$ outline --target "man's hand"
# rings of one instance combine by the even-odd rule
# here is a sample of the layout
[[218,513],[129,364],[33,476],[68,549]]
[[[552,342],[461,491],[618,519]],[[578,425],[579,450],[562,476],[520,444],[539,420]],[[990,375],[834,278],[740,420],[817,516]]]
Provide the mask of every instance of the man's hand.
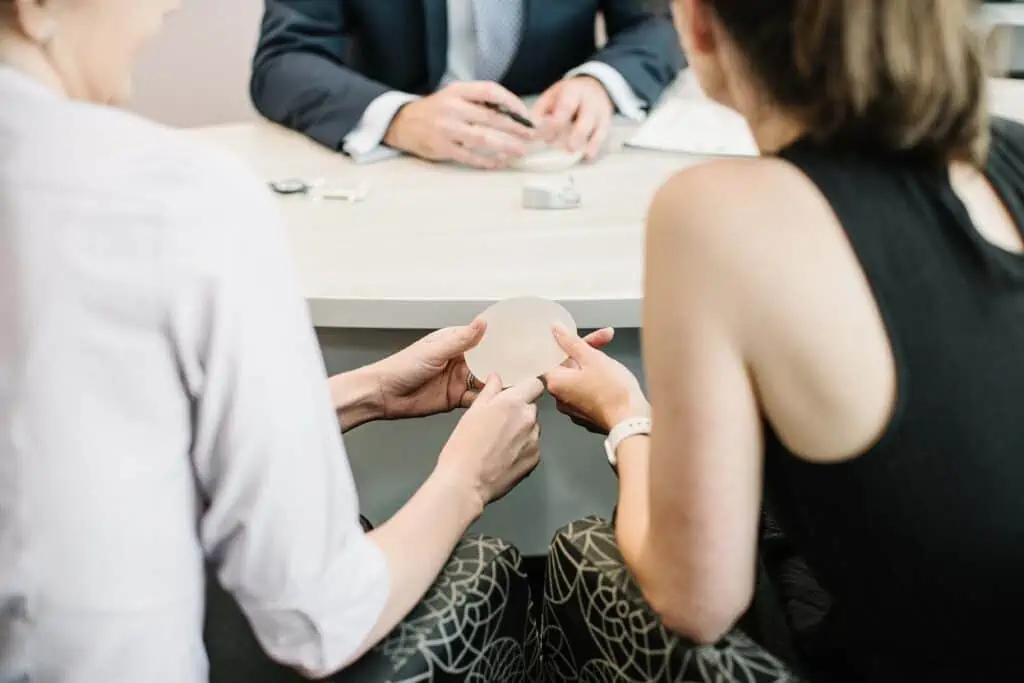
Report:
[[580,76],[560,81],[549,88],[534,105],[533,112],[534,119],[541,122],[548,142],[562,141],[566,148],[574,152],[583,151],[587,159],[594,159],[599,153],[610,132],[615,109],[614,104],[602,83],[591,76]]
[[526,118],[530,116],[529,110],[519,98],[498,84],[491,82],[461,82],[452,84],[432,95],[405,105],[395,117],[384,139],[385,144],[431,161],[452,161],[483,169],[504,168],[508,161],[525,155],[527,143],[534,139],[535,131],[514,121],[510,118],[486,107],[485,103],[500,105]]

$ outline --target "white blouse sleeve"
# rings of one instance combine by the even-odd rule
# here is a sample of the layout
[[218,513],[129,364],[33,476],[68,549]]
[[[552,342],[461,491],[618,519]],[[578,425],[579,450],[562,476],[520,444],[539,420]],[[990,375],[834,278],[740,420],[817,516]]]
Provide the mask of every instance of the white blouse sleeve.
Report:
[[172,198],[165,235],[169,325],[185,383],[193,399],[193,458],[197,479],[208,504],[201,517],[200,536],[206,555],[215,563],[221,584],[236,597],[267,653],[276,660],[321,677],[338,669],[364,640],[382,611],[389,591],[386,559],[359,527],[357,494],[329,395],[322,358],[298,283],[276,203],[267,189],[240,166],[206,152],[199,157],[186,196]]

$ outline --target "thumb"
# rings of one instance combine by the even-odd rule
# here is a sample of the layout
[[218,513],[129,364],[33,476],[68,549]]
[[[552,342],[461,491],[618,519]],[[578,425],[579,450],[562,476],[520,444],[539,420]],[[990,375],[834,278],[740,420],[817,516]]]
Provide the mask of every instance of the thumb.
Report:
[[544,392],[544,385],[541,380],[536,378],[525,381],[506,390],[506,394],[510,399],[527,403],[535,403]]
[[456,353],[462,353],[474,347],[479,344],[483,337],[487,326],[485,321],[481,318],[477,318],[467,325],[457,329],[459,333],[456,340],[458,347]]
[[576,334],[571,332],[562,325],[556,323],[553,328],[553,333],[557,343],[568,356],[582,367],[585,361],[594,350],[587,342]]
[[498,375],[492,373],[488,378],[484,386],[480,391],[473,405],[481,404],[485,404],[500,394],[503,389],[503,385],[502,381]]
[[560,366],[553,369],[544,375],[543,379],[545,386],[549,393],[557,398],[569,384],[573,378],[580,370],[571,368]]
[[544,116],[550,114],[557,95],[557,90],[554,88],[548,88],[535,102],[531,108],[535,116]]
[[551,117],[557,98],[557,89],[551,88],[543,94],[533,105],[531,109],[531,114],[536,125],[539,126],[541,137],[547,142],[553,142],[558,136],[560,132],[557,126],[553,124]]
[[445,329],[433,340],[432,353],[440,360],[450,360],[456,357],[479,344],[486,329],[486,324],[482,319],[477,319],[468,325]]
[[590,347],[599,349],[607,345],[614,339],[615,333],[614,328],[607,327],[595,331],[584,337],[584,342],[585,340]]

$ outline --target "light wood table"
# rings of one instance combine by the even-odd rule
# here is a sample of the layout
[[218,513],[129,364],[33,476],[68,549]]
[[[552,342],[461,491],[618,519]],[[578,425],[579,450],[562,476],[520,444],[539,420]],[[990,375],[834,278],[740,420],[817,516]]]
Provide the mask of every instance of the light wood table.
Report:
[[307,179],[322,178],[327,184],[366,183],[370,194],[360,203],[292,196],[282,202],[306,296],[317,327],[429,329],[466,322],[489,303],[516,295],[540,295],[564,302],[582,326],[638,326],[641,291],[642,232],[645,213],[653,193],[671,173],[693,161],[678,156],[633,150],[611,152],[597,163],[578,166],[569,173],[583,198],[580,210],[538,211],[521,208],[522,184],[529,175],[514,171],[484,172],[404,158],[360,166],[287,130],[265,123],[205,128],[197,134],[242,156],[266,180],[295,176]]
[[[583,196],[582,209],[565,211],[532,211],[521,208],[522,184],[528,175],[514,171],[485,173],[406,158],[361,166],[292,132],[261,121],[196,129],[193,134],[236,153],[266,180],[293,177],[324,180],[329,184],[367,183],[370,195],[360,204],[295,196],[281,201],[306,297],[316,326],[327,328],[428,329],[464,323],[489,303],[511,296],[532,294],[557,299],[571,310],[581,327],[615,326],[638,327],[640,320],[643,221],[653,192],[675,171],[700,160],[687,156],[621,148],[630,126],[620,126],[610,152],[596,163],[582,165],[569,172]],[[1024,112],[1024,88],[1015,81],[993,80],[992,109],[1011,118]]]
[[[370,195],[360,204],[288,196],[281,201],[301,279],[319,335],[328,371],[338,372],[376,360],[418,338],[426,330],[466,322],[490,303],[508,296],[535,294],[563,301],[584,329],[612,325],[622,329],[609,351],[642,377],[638,333],[640,319],[643,225],[648,204],[655,190],[675,171],[701,160],[685,156],[625,149],[611,152],[597,163],[571,172],[583,196],[582,209],[562,212],[526,211],[520,205],[522,173],[482,173],[404,158],[363,167],[269,123],[252,123],[208,128],[189,132],[242,157],[266,181],[287,177],[322,178],[332,183],[367,182]],[[488,509],[476,528],[508,539],[530,554],[543,553],[557,527],[587,514],[611,514],[617,485],[604,459],[599,438],[581,431],[558,414],[546,396],[541,403],[544,459],[538,471],[502,501]],[[400,506],[430,470],[457,417],[448,415],[412,421],[369,425],[345,436],[365,513],[379,523]],[[1020,82],[998,81],[993,84],[993,110],[1016,118],[1024,114],[1024,87]],[[743,188],[736,188],[737,200],[742,200]]]

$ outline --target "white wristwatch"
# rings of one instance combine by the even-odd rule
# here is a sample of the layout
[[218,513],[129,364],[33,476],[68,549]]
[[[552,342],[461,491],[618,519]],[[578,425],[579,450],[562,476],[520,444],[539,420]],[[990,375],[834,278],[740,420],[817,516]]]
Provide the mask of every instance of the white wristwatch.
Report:
[[646,417],[635,417],[624,420],[613,427],[605,440],[604,445],[608,460],[613,468],[617,468],[617,450],[623,441],[634,436],[645,435],[651,435],[651,419]]

